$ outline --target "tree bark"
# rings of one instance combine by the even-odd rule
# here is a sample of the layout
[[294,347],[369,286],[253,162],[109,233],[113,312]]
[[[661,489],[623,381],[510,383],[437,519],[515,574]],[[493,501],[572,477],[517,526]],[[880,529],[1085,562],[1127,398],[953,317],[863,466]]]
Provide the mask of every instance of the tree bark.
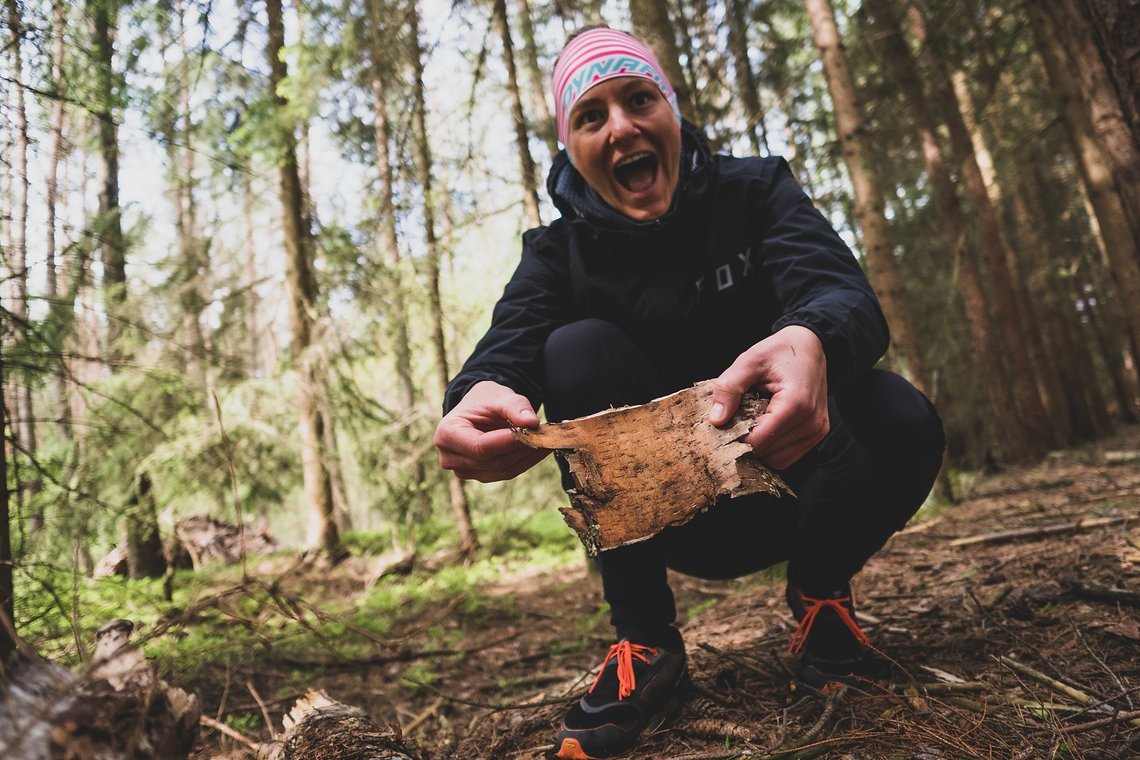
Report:
[[551,159],[559,152],[556,126],[550,111],[546,94],[549,75],[543,72],[539,62],[532,11],[528,0],[517,0],[516,6],[523,42],[523,59],[529,75],[532,109],[535,116],[535,126],[536,130],[549,149]]
[[254,196],[251,171],[248,165],[238,166],[241,181],[242,207],[244,276],[243,309],[243,319],[245,335],[245,378],[260,377],[262,370],[259,312],[260,301],[257,290],[258,282],[258,269],[254,239],[253,206]]
[[[397,234],[394,177],[390,146],[391,134],[385,83],[390,81],[390,67],[386,64],[385,45],[390,42],[381,35],[385,28],[380,0],[367,0],[371,24],[370,39],[374,117],[373,134],[377,155],[377,168],[380,176],[379,243],[382,253],[386,276],[385,300],[387,305],[388,339],[394,352],[401,428],[400,439],[406,451],[412,451],[416,445],[412,425],[415,418],[417,391],[411,364],[411,340],[408,328],[408,311],[405,298],[404,268]],[[417,513],[425,517],[431,514],[432,507],[423,458],[416,456],[412,465],[411,502],[415,503]],[[414,551],[414,534],[410,532],[406,538]]]
[[1032,454],[1042,454],[1057,442],[1039,393],[1037,378],[1026,344],[1026,330],[1017,307],[1017,297],[1008,263],[1010,257],[1003,240],[1003,235],[975,156],[969,132],[963,120],[961,109],[940,56],[935,50],[939,41],[930,39],[922,13],[913,2],[908,2],[908,20],[931,73],[931,91],[942,112],[948,131],[952,149],[960,164],[964,184],[973,210],[979,248],[985,260],[987,271],[993,290],[993,306],[1003,341],[1003,350],[1009,361],[1009,377],[1018,406],[1020,420],[1025,429],[1026,445]]
[[1077,4],[1090,23],[1096,45],[1100,52],[1108,73],[1121,100],[1121,106],[1134,140],[1140,144],[1140,4],[1135,0],[1078,0]]
[[732,54],[737,93],[741,98],[748,121],[746,132],[756,155],[766,155],[769,151],[763,110],[759,97],[759,91],[752,68],[748,48],[748,42],[746,13],[748,3],[744,0],[725,0],[725,14],[728,21],[728,43]]
[[[23,47],[23,24],[17,0],[7,0],[7,20],[11,37],[10,46],[15,98],[15,146],[10,159],[15,175],[11,191],[10,212],[9,249],[6,256],[12,288],[11,313],[18,342],[27,348],[29,335],[28,324],[27,229],[30,183],[28,173],[29,130],[24,86]],[[35,458],[37,446],[35,416],[30,379],[25,375],[23,381],[14,384],[15,410],[14,430],[25,457]],[[40,482],[37,476],[22,485],[24,498],[39,491]],[[36,524],[43,518],[37,515],[31,517]]]
[[[64,293],[63,282],[59,276],[60,266],[57,256],[57,211],[60,197],[58,180],[60,163],[64,152],[64,127],[66,115],[66,102],[67,84],[64,72],[66,49],[65,43],[66,7],[63,0],[52,0],[53,36],[51,66],[52,89],[60,96],[52,101],[48,164],[45,177],[46,193],[45,201],[47,215],[45,245],[46,292],[54,311],[59,312],[59,319],[65,319],[59,300]],[[55,409],[57,432],[63,440],[71,440],[70,402],[67,383],[68,365],[61,342],[58,366],[51,379],[52,402]]]
[[885,213],[885,201],[871,150],[870,135],[863,117],[829,0],[805,0],[813,31],[814,40],[823,65],[833,105],[840,145],[854,191],[856,220],[862,233],[869,275],[892,331],[892,349],[901,361],[912,382],[923,391],[927,386],[926,372],[915,334],[902,278],[894,258],[895,245]]
[[1118,291],[1129,334],[1134,345],[1140,345],[1140,240],[1135,237],[1115,182],[1110,162],[1095,134],[1087,112],[1081,104],[1078,86],[1072,72],[1073,67],[1060,44],[1054,22],[1040,2],[1030,2],[1028,8],[1038,50],[1044,63],[1050,82],[1060,104],[1062,119],[1095,219]]
[[676,92],[678,104],[683,117],[691,122],[696,122],[696,116],[691,88],[682,71],[674,27],[669,17],[665,0],[630,0],[629,4],[633,30],[633,34],[651,49]]
[[107,358],[113,371],[126,355],[126,347],[122,345],[127,316],[122,312],[127,296],[125,239],[122,230],[119,196],[119,156],[117,114],[120,99],[118,78],[114,70],[114,41],[120,0],[88,0],[88,13],[92,23],[92,49],[97,98],[94,115],[98,125],[97,143],[102,166],[98,213],[94,226],[95,237],[99,242],[102,257],[104,304],[106,315]]
[[[280,132],[279,161],[279,195],[282,208],[286,255],[286,278],[288,287],[292,358],[297,372],[297,393],[304,487],[308,514],[308,546],[323,552],[332,558],[339,558],[343,552],[334,517],[334,508],[330,475],[322,455],[326,422],[320,410],[325,384],[320,372],[314,337],[317,308],[317,285],[312,265],[312,231],[303,196],[297,159],[297,144],[294,130],[289,126]],[[279,111],[286,108],[287,102],[278,89],[287,76],[287,67],[281,55],[284,45],[284,30],[281,0],[266,0],[268,27],[267,56],[271,72],[269,82],[270,97]]]
[[191,112],[189,71],[190,59],[187,47],[186,9],[183,0],[177,0],[175,7],[179,29],[179,62],[176,71],[179,99],[179,111],[176,117],[177,126],[170,137],[176,137],[177,151],[171,150],[172,162],[177,166],[175,195],[176,201],[176,224],[179,238],[181,265],[181,281],[179,285],[179,301],[182,311],[184,352],[188,379],[205,396],[205,389],[208,384],[206,346],[202,323],[202,314],[207,304],[202,292],[202,280],[209,268],[208,254],[205,241],[200,234],[194,173],[193,125]]
[[524,206],[529,227],[534,228],[541,225],[536,170],[529,146],[529,138],[518,80],[513,46],[505,0],[493,0],[493,11],[500,36],[503,50],[503,59],[507,75],[507,84],[511,102],[512,119],[514,124],[517,151],[519,160],[520,174],[524,190]]
[[1082,99],[1097,138],[1111,162],[1113,175],[1135,240],[1140,241],[1140,141],[1125,114],[1120,94],[1105,63],[1103,51],[1093,33],[1093,29],[1083,7],[1083,0],[1064,0],[1060,2],[1044,2],[1037,0],[1036,6],[1051,17],[1059,38],[1075,65],[1070,65],[1082,95]]
[[876,42],[886,64],[885,70],[902,95],[920,144],[933,198],[947,239],[952,246],[958,274],[957,283],[972,341],[971,347],[992,411],[992,417],[1003,453],[1016,461],[1024,457],[1023,433],[1015,413],[1014,401],[1000,361],[1000,351],[985,303],[984,287],[977,261],[977,254],[968,237],[966,221],[947,166],[943,149],[937,138],[935,122],[931,115],[923,87],[917,73],[917,62],[904,41],[897,16],[889,0],[865,0],[864,6],[876,31]]
[[125,517],[128,576],[133,579],[162,577],[166,569],[166,562],[157,520],[157,510],[152,489],[152,483],[147,473],[141,473],[138,477],[134,491],[128,504],[128,511]]
[[[1059,444],[1068,441],[1070,431],[1066,424],[1061,400],[1064,391],[1055,371],[1056,364],[1046,354],[1041,330],[1042,322],[1034,311],[1027,287],[1030,278],[1025,271],[1025,263],[1018,257],[1019,252],[1011,243],[1005,227],[999,224],[998,228],[1016,301],[1012,305],[1017,311],[1025,328],[1024,341],[1040,398],[1056,435],[1054,441]],[[992,153],[976,112],[965,74],[959,69],[952,74],[952,84],[988,196],[999,219],[1004,205],[1014,206],[1017,202],[1006,193],[999,180]],[[992,109],[983,118],[987,123],[994,142],[1000,145],[1003,133],[1004,115],[1000,109]],[[1000,76],[995,76],[994,89],[1000,84]],[[1015,91],[1009,97],[1014,100],[1018,97]]]
[[[429,301],[433,326],[432,341],[436,355],[437,376],[441,394],[445,391],[450,376],[443,325],[443,314],[440,287],[440,269],[441,253],[435,231],[435,213],[432,186],[432,157],[426,125],[426,108],[423,77],[423,51],[419,37],[419,13],[417,0],[411,0],[409,13],[412,50],[414,97],[412,115],[417,174],[423,198],[422,212],[428,274]],[[460,552],[465,559],[471,559],[478,547],[477,535],[471,518],[469,502],[462,482],[452,474],[448,476],[451,503],[460,538]]]
[[776,497],[795,496],[784,482],[752,455],[751,447],[742,440],[768,406],[756,393],[747,393],[730,424],[717,428],[707,422],[707,410],[713,394],[713,380],[704,382],[642,405],[614,409],[570,421],[540,425],[537,429],[515,429],[516,439],[534,448],[556,449],[565,462],[575,484],[568,492],[573,507],[561,510],[568,524],[576,531],[590,555],[650,538],[670,526],[684,524],[709,508],[721,497],[764,492]]
[[[10,533],[11,517],[7,479],[7,442],[6,438],[7,420],[6,405],[0,403],[0,472],[5,473],[4,477],[0,479],[0,685],[7,676],[7,672],[2,666],[16,649],[14,605],[13,558]],[[3,346],[0,342],[0,398],[4,397],[4,379],[7,375],[3,365]]]

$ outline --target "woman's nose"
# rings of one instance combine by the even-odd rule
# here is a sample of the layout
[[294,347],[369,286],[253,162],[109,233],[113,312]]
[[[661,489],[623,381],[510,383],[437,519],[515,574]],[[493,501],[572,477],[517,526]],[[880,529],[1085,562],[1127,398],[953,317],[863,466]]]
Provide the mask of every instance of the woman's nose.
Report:
[[628,139],[635,136],[639,133],[639,129],[624,108],[615,106],[612,110],[609,118],[611,141],[615,143]]

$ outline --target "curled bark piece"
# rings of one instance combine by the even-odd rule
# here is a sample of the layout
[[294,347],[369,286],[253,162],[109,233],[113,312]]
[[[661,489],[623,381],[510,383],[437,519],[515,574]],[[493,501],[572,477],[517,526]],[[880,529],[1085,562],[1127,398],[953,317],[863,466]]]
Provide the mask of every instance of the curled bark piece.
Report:
[[307,758],[321,758],[325,760],[416,760],[417,756],[407,748],[398,730],[383,730],[376,725],[363,710],[332,700],[324,690],[311,690],[299,700],[283,719],[285,732],[279,740],[267,743],[259,754],[260,760],[303,760]]
[[723,428],[714,427],[707,420],[713,390],[711,381],[707,381],[640,406],[624,407],[565,422],[545,424],[535,429],[514,429],[515,438],[532,447],[555,449],[568,465],[576,487],[568,491],[573,507],[561,510],[568,524],[576,531],[590,554],[648,539],[668,526],[683,524],[713,505],[718,497],[764,492],[777,496],[794,495],[778,476],[752,457],[751,447],[742,440],[765,410],[768,400],[747,393],[733,419]]

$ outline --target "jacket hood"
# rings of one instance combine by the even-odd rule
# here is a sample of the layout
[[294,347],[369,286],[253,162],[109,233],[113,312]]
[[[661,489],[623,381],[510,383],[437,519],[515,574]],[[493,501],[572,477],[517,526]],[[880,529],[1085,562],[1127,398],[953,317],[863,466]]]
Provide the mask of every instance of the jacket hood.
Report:
[[636,234],[659,230],[669,225],[698,199],[703,196],[710,183],[712,168],[712,154],[704,134],[696,127],[684,119],[682,123],[681,170],[678,181],[678,187],[669,210],[661,218],[643,222],[633,220],[607,204],[572,165],[564,148],[554,159],[547,180],[548,193],[564,220],[572,223],[583,222],[598,230]]

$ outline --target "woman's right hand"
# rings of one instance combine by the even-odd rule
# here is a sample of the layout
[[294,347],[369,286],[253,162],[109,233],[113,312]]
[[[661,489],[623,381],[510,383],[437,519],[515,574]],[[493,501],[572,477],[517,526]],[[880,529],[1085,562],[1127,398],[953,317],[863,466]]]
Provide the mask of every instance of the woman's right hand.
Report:
[[527,398],[494,381],[482,381],[473,386],[458,404],[440,421],[435,433],[434,442],[439,452],[440,465],[456,474],[459,478],[493,482],[511,479],[531,468],[545,457],[550,451],[531,448],[515,440],[510,427],[537,428],[539,419]]

